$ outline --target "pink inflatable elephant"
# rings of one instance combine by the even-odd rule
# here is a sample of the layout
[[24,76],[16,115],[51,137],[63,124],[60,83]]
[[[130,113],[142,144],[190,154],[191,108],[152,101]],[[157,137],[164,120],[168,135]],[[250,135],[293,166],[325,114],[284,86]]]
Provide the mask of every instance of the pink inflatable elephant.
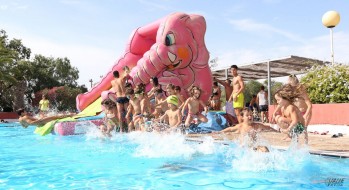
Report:
[[189,15],[182,13],[174,13],[161,20],[135,30],[132,34],[123,57],[118,60],[111,70],[102,80],[102,81],[88,92],[77,96],[77,109],[82,110],[98,98],[102,92],[111,88],[110,82],[113,78],[112,73],[115,69],[122,73],[122,68],[127,65],[131,70],[130,76],[132,77],[135,85],[143,83],[148,85],[151,77],[158,77],[159,83],[163,86],[168,84],[172,84],[182,87],[182,95],[188,96],[187,89],[194,85],[199,87],[203,90],[200,99],[206,102],[211,94],[212,88],[212,75],[208,63],[209,55],[204,41],[204,37],[206,29],[206,23],[204,18],[199,15]]

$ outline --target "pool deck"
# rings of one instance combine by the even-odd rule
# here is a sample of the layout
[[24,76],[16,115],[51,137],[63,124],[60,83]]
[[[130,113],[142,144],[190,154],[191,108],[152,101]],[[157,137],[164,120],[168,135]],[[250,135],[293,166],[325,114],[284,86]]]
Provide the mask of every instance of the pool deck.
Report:
[[[343,137],[333,138],[332,139],[332,135],[325,135],[315,134],[309,133],[309,150],[311,154],[314,154],[327,156],[331,156],[343,158],[349,158],[349,139],[348,135],[344,135]],[[276,132],[261,132],[260,135],[261,138],[268,141],[273,148],[281,149],[286,150],[291,142],[284,141],[285,134],[280,133]],[[188,137],[189,140],[199,140],[200,142],[200,137],[205,136],[211,136],[218,142],[226,142],[226,139],[233,140],[237,138],[239,134],[227,133],[225,134],[189,134]],[[300,144],[304,144],[304,137],[303,134],[300,138]]]

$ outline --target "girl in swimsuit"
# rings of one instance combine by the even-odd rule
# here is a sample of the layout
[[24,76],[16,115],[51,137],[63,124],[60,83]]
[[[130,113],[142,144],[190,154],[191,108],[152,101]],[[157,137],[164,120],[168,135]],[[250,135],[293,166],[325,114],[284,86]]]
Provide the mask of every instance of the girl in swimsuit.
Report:
[[102,101],[102,105],[103,105],[105,109],[105,113],[104,124],[103,123],[100,127],[101,132],[106,136],[111,137],[111,131],[112,131],[117,127],[119,126],[119,122],[117,118],[117,110],[116,103],[109,99],[106,99]]
[[185,114],[185,110],[188,106],[188,115],[185,122],[185,126],[188,127],[189,127],[190,123],[196,118],[202,122],[206,122],[205,123],[209,120],[200,112],[200,104],[204,109],[206,114],[208,110],[208,108],[207,107],[202,100],[199,99],[201,94],[201,90],[199,87],[193,86],[190,90],[191,97],[187,99],[183,106],[182,113],[183,117]]
[[213,81],[212,97],[210,103],[210,107],[214,110],[220,110],[221,106],[221,102],[220,100],[221,96],[221,92],[220,88],[218,84],[219,83],[215,81],[214,83]]

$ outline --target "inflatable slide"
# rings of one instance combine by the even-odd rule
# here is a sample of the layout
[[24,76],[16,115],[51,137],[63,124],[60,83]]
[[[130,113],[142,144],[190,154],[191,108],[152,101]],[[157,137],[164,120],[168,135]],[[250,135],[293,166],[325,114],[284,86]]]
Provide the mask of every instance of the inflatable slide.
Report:
[[173,84],[182,88],[182,94],[188,98],[187,90],[193,85],[200,87],[203,92],[200,98],[204,101],[207,101],[212,92],[212,75],[208,63],[209,55],[204,41],[204,37],[206,30],[206,23],[204,17],[197,15],[190,15],[182,13],[173,13],[166,17],[155,22],[139,28],[133,31],[127,43],[125,51],[100,82],[96,85],[88,92],[78,95],[76,99],[77,109],[81,111],[99,98],[102,92],[110,89],[113,78],[113,71],[117,70],[123,76],[122,68],[127,65],[131,70],[130,75],[133,79],[134,86],[141,83],[148,85],[151,77],[157,77],[161,86],[165,86],[168,84]]
[[[101,93],[111,89],[111,82],[113,79],[113,71],[117,70],[123,76],[123,67],[127,66],[131,69],[130,76],[133,82],[133,86],[141,83],[146,84],[148,90],[150,86],[149,82],[151,77],[157,77],[159,82],[163,89],[168,84],[179,86],[183,89],[181,92],[184,97],[188,97],[187,90],[194,85],[199,87],[203,90],[200,99],[206,102],[211,94],[212,90],[212,75],[208,64],[209,54],[205,44],[204,38],[206,30],[206,22],[203,16],[193,14],[177,13],[173,13],[164,18],[142,27],[135,29],[131,34],[123,54],[111,68],[109,72],[104,75],[104,78],[89,91],[83,94],[78,95],[76,99],[77,109],[82,112],[79,117],[93,116],[97,113],[101,111]],[[75,134],[75,126],[81,122],[73,118],[54,122],[49,124],[38,130],[38,134],[44,135],[53,131],[60,135]]]

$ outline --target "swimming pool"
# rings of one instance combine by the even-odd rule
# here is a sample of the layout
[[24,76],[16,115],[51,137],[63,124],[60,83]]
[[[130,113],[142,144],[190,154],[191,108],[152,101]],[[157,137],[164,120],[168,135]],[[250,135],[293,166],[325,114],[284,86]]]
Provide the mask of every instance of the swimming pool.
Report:
[[[111,139],[101,139],[97,131],[89,131],[86,135],[72,136],[64,136],[48,135],[43,137],[33,134],[34,126],[27,129],[16,127],[0,127],[0,189],[128,189],[265,189],[313,189],[328,188],[328,185],[338,185],[334,187],[347,189],[349,184],[349,159],[341,159],[307,154],[307,150],[299,150],[279,151],[272,148],[271,153],[261,153],[239,148],[233,143],[226,145],[214,143],[212,138],[205,137],[202,143],[187,142],[184,137],[179,134],[165,135],[137,132],[115,136]],[[343,180],[343,183],[327,183],[334,180]]]

